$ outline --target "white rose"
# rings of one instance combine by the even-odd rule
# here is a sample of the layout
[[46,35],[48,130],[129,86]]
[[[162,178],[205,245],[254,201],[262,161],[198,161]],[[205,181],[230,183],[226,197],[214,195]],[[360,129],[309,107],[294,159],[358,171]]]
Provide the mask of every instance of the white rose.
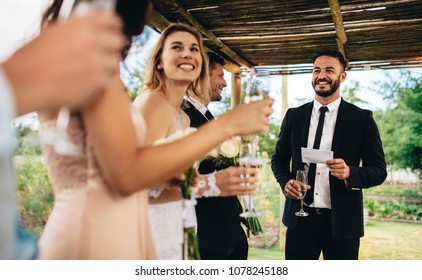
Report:
[[237,156],[239,153],[239,142],[236,140],[238,139],[229,139],[222,143],[220,147],[220,154],[226,157],[231,158]]
[[219,154],[218,149],[214,148],[214,149],[210,151],[209,156],[216,158],[217,158]]

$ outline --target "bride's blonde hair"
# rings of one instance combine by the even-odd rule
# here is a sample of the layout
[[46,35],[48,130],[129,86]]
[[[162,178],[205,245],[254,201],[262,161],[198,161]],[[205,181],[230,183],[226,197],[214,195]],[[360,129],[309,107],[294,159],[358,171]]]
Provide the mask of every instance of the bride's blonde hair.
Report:
[[151,92],[164,90],[163,71],[158,69],[165,42],[169,36],[173,33],[181,31],[190,33],[195,37],[198,43],[202,60],[201,72],[198,78],[190,84],[187,90],[187,95],[191,92],[198,96],[202,100],[205,102],[209,101],[209,81],[208,58],[204,50],[201,34],[195,28],[185,24],[175,23],[170,25],[165,29],[162,32],[159,40],[152,52],[146,68],[146,76],[144,85],[139,92]]

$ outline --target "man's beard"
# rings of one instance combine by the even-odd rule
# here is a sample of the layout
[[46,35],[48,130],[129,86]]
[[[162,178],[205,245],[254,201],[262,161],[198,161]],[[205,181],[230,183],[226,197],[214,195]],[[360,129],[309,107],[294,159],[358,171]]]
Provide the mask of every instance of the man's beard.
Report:
[[312,82],[312,85],[315,91],[315,93],[321,97],[328,97],[335,93],[339,87],[340,85],[340,76],[330,84],[331,86],[332,87],[328,90],[316,90],[316,83],[320,81],[324,81],[328,83],[331,81],[326,79],[320,80],[314,80],[316,81]]

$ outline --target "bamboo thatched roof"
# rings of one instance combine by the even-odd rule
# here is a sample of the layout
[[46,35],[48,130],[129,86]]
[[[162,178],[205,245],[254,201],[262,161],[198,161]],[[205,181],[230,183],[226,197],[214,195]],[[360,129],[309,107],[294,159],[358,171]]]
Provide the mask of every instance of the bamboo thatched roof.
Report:
[[150,25],[160,30],[171,22],[183,22],[197,27],[203,35],[206,47],[219,54],[236,65],[248,68],[254,67],[267,69],[276,74],[290,74],[311,72],[311,58],[318,51],[325,48],[336,49],[343,53],[348,61],[350,70],[377,69],[390,69],[422,67],[422,0],[393,0],[389,1],[367,0],[244,0],[153,0],[155,12]]

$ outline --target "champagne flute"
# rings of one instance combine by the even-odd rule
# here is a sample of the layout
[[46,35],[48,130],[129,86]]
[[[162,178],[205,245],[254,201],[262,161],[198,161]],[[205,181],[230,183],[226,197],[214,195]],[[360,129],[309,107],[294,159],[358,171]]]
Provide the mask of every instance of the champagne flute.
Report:
[[[70,156],[78,156],[83,155],[83,148],[73,143],[67,131],[69,125],[71,114],[70,108],[62,107],[59,111],[57,117],[55,131],[47,135],[42,139],[46,144],[51,145],[58,154]],[[116,0],[64,0],[59,13],[58,18],[63,21],[68,19],[71,14],[80,15],[85,15],[95,11],[114,11],[116,6]]]
[[306,195],[307,191],[306,187],[307,183],[307,172],[304,170],[297,170],[296,177],[296,181],[300,182],[300,191],[302,195],[300,199],[300,204],[301,208],[297,213],[296,211],[295,215],[301,217],[305,217],[309,215],[309,213],[308,213],[303,210],[304,198]]
[[[244,103],[250,103],[256,101],[262,100],[266,97],[259,81],[257,79],[258,75],[255,68],[251,68],[247,79],[247,83],[246,85]],[[253,151],[257,154],[259,150],[259,135],[257,134],[253,134],[255,135],[250,135],[243,138],[246,141],[252,144],[252,148],[256,151]],[[257,158],[257,156],[253,157]]]
[[[240,144],[239,158],[238,160],[240,167],[246,168],[247,167],[253,167],[258,168],[262,165],[262,161],[257,157],[257,151],[256,147],[253,143],[249,142],[245,142]],[[256,212],[253,205],[252,198],[252,194],[247,194],[249,195],[244,196],[245,205],[245,211],[240,214],[240,217],[247,218],[251,218],[258,217],[261,213]]]

